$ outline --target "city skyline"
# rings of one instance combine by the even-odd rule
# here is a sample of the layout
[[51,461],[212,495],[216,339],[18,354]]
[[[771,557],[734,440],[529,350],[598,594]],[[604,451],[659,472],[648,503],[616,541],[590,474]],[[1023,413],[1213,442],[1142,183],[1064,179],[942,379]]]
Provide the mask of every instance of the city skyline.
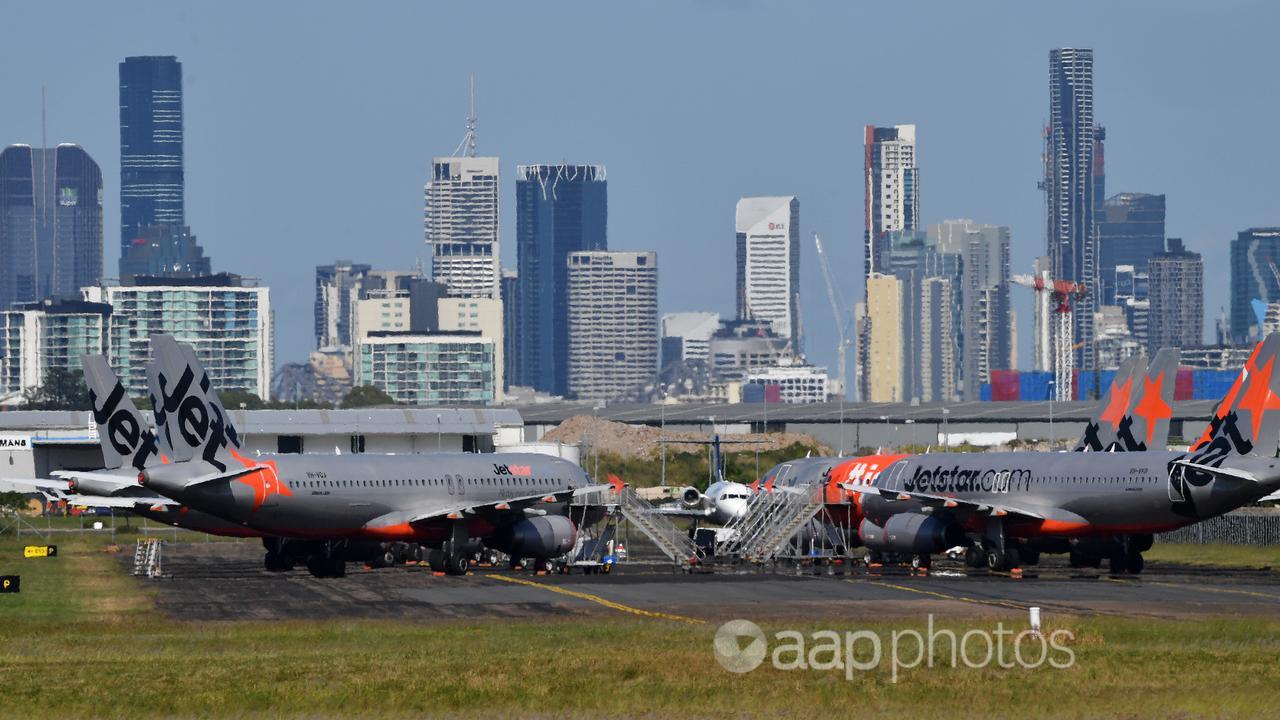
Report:
[[[502,227],[514,229],[514,167],[558,158],[609,165],[614,186],[609,225],[610,247],[655,250],[669,259],[660,292],[660,312],[703,310],[733,314],[733,272],[722,244],[737,197],[794,193],[806,207],[804,232],[822,232],[834,262],[861,296],[861,127],[916,123],[927,170],[920,226],[957,216],[1011,227],[1014,272],[1026,272],[1043,246],[1043,196],[1035,189],[1045,112],[1044,57],[1055,46],[1094,48],[1097,119],[1107,125],[1109,192],[1144,192],[1168,196],[1168,232],[1206,256],[1206,279],[1228,271],[1222,250],[1242,228],[1275,225],[1253,166],[1269,164],[1184,142],[1211,118],[1216,103],[1230,102],[1235,126],[1265,158],[1278,148],[1261,126],[1269,78],[1245,61],[1248,41],[1275,11],[1246,3],[1229,19],[1208,11],[1174,6],[1165,14],[1173,29],[1162,38],[1132,37],[1142,18],[1137,8],[1108,8],[1109,28],[1064,19],[1056,31],[1034,30],[1040,11],[1010,6],[984,19],[942,6],[921,11],[917,31],[923,39],[963,30],[975,39],[1002,37],[1002,30],[1027,27],[995,53],[981,51],[957,68],[926,52],[902,71],[918,76],[904,93],[861,76],[879,41],[857,50],[836,42],[850,25],[816,20],[843,10],[783,12],[776,6],[694,6],[685,29],[673,30],[674,56],[641,76],[625,66],[647,52],[624,37],[597,67],[573,66],[568,87],[519,87],[531,76],[514,51],[447,59],[400,93],[379,94],[407,78],[411,44],[398,28],[415,19],[446,22],[479,14],[421,10],[319,13],[315,35],[280,50],[272,44],[288,13],[268,9],[254,26],[203,19],[200,8],[155,11],[145,19],[146,35],[108,33],[131,14],[86,7],[83,24],[52,41],[89,48],[72,67],[57,57],[36,77],[14,77],[7,96],[33,100],[0,108],[3,143],[39,143],[38,87],[49,86],[49,136],[83,145],[103,166],[107,238],[119,227],[117,64],[130,55],[175,55],[183,65],[188,215],[219,269],[258,276],[278,293],[280,361],[301,360],[312,343],[308,318],[313,266],[345,257],[379,267],[407,267],[427,254],[421,240],[421,194],[430,158],[449,152],[465,127],[467,72],[478,75],[479,154],[502,156]],[[815,38],[785,63],[733,56],[731,63],[700,51],[691,73],[678,69],[710,26],[744,29],[775,27]],[[803,247],[801,301],[807,353],[816,364],[834,367],[834,333],[810,247]],[[390,32],[389,41],[349,67],[326,60],[288,75],[290,58],[314,60],[346,23]],[[768,106],[748,114],[716,108],[755,85],[798,74],[816,74],[799,86],[804,113]],[[514,10],[533,27],[550,27],[567,16],[589,23],[601,14],[585,5],[570,5],[536,12]],[[1191,53],[1174,49],[1214,24],[1237,41]],[[1029,366],[1030,297],[1015,289],[1022,366]],[[647,223],[656,206],[670,210],[662,233]],[[371,62],[385,67],[386,78],[358,84]],[[317,104],[324,93],[369,114]],[[1212,81],[1225,71],[1245,76],[1228,88]],[[630,30],[658,27],[657,19],[636,16]],[[512,234],[508,232],[503,266],[515,267]],[[15,17],[39,21],[48,11],[23,8]],[[1212,176],[1253,178],[1221,189]],[[1205,314],[1215,316],[1225,301],[1206,297]],[[1137,74],[1151,80],[1138,89],[1125,79]],[[671,170],[678,164],[699,169],[687,177]],[[501,27],[497,39],[511,41],[516,29]],[[164,30],[199,25],[199,35]],[[24,39],[4,52],[22,53]]]

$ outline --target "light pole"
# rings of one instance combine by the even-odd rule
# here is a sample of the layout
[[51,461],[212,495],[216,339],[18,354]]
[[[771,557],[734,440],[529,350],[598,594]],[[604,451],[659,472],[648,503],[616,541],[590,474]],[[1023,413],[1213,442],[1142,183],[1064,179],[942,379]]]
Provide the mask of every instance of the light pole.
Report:
[[660,438],[659,442],[661,447],[661,470],[660,485],[665,487],[666,458],[665,439],[665,413],[666,395],[665,390],[660,393],[660,414],[661,418],[660,423]]
[[1054,429],[1053,402],[1056,391],[1056,380],[1048,380],[1049,394],[1048,393],[1049,414],[1050,444],[1051,452],[1054,448],[1056,439],[1054,433]]
[[945,451],[949,452],[949,446],[948,419],[950,412],[949,408],[942,408],[943,422],[943,431],[944,447]]
[[437,426],[437,450],[438,452],[442,450],[442,415],[439,413],[436,414]]

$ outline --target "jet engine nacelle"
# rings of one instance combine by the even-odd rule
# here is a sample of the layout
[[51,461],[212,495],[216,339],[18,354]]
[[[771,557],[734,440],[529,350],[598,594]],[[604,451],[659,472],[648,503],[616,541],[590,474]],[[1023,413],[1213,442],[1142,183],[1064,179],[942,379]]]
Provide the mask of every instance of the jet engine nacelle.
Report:
[[569,552],[574,546],[576,539],[576,527],[567,517],[560,515],[546,515],[523,520],[515,524],[511,531],[510,554],[516,557],[553,558]]
[[85,477],[72,477],[68,482],[69,491],[82,495],[101,496],[111,496],[121,489],[122,485],[121,481],[111,482]]
[[680,500],[686,507],[693,508],[699,507],[702,504],[703,494],[693,487],[686,487],[681,492]]
[[891,516],[880,526],[866,519],[859,525],[859,535],[864,545],[873,550],[890,552],[932,554],[963,543],[964,535],[960,527],[933,517],[915,513],[904,513]]

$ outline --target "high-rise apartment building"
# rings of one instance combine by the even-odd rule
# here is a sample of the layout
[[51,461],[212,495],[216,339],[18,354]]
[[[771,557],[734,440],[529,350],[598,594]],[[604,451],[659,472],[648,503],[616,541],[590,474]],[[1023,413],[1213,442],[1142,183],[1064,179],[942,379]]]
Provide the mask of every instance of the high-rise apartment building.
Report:
[[883,240],[885,233],[896,231],[911,231],[917,229],[919,214],[919,179],[916,156],[916,129],[914,124],[889,127],[865,126],[864,142],[865,216],[864,251],[865,273],[883,272],[884,249]]
[[191,344],[216,388],[242,389],[264,398],[269,397],[273,362],[273,338],[269,289],[233,274],[221,273],[199,278],[137,278],[134,285],[91,286],[83,289],[85,300],[109,304],[112,308],[106,342],[106,354],[130,396],[144,396],[147,391],[146,366],[151,359],[150,335],[161,333],[173,335],[178,341]]
[[354,308],[364,289],[364,279],[372,270],[370,265],[340,260],[332,264],[316,267],[316,286],[314,304],[314,324],[317,349],[332,348],[351,348],[354,343],[352,329]]
[[737,319],[769,323],[776,334],[790,339],[794,353],[801,353],[799,330],[799,277],[800,259],[799,236],[799,202],[794,196],[741,198],[736,205]]
[[1230,251],[1231,264],[1230,301],[1230,333],[1235,344],[1243,344],[1259,338],[1259,324],[1251,302],[1256,299],[1265,305],[1280,302],[1280,280],[1277,276],[1277,269],[1280,265],[1280,227],[1264,227],[1240,231],[1236,239],[1232,241]]
[[43,302],[21,304],[8,309],[0,309],[0,403],[18,399],[23,393],[36,389],[43,383],[46,374],[50,369],[80,370],[83,355],[103,353],[107,325],[112,309],[109,305],[73,300],[47,300]]
[[184,192],[184,150],[182,68],[176,57],[168,56],[127,57],[119,66],[119,89],[121,156],[121,257],[125,254],[134,239],[151,225],[186,226]]
[[587,251],[571,253],[568,257],[569,394],[579,399],[606,400],[618,399],[654,381],[658,367],[657,258],[654,252]]
[[512,366],[514,371],[508,383],[562,396],[568,393],[569,340],[568,323],[568,256],[574,252],[607,249],[607,183],[605,167],[598,165],[557,164],[517,166],[517,243],[518,257],[516,345]]
[[990,370],[1012,368],[1013,334],[1009,288],[1011,235],[1008,226],[985,225],[962,219],[946,221],[929,227],[930,242],[941,252],[957,255],[961,258],[960,273],[955,289],[960,309],[958,334],[960,378],[963,384],[962,400],[978,400],[982,384],[990,383]]
[[1148,318],[1148,354],[1152,357],[1160,348],[1200,346],[1203,342],[1204,288],[1203,281],[1204,269],[1201,255],[1186,250],[1181,239],[1169,238],[1167,251],[1151,257],[1149,261],[1150,285],[1150,306]]
[[1049,121],[1045,136],[1045,178],[1043,186],[1047,196],[1047,253],[1053,279],[1081,282],[1090,290],[1084,298],[1076,302],[1073,315],[1074,342],[1079,344],[1075,364],[1079,369],[1091,369],[1093,365],[1093,317],[1097,302],[1098,257],[1095,230],[1095,144],[1098,133],[1095,125],[1093,89],[1093,51],[1089,49],[1064,48],[1051,50],[1049,58]]
[[1129,266],[1136,272],[1146,274],[1148,260],[1165,248],[1165,196],[1140,193],[1119,193],[1106,200],[1097,218],[1098,251],[1099,255],[1099,300],[1101,304],[1117,304],[1117,266]]
[[903,336],[904,314],[904,297],[902,283],[896,276],[876,273],[867,278],[867,316],[874,319],[868,328],[865,374],[866,389],[863,395],[864,402],[903,402],[906,398],[903,382],[906,372]]
[[25,145],[13,145],[0,152],[0,308],[7,308],[13,303],[39,301],[50,297],[78,298],[80,287],[96,283],[102,275],[103,229],[101,172],[95,161],[78,145],[62,144],[54,148],[35,149]]
[[498,298],[500,261],[499,244],[499,160],[495,157],[436,157],[432,163],[431,177],[425,188],[425,212],[426,242],[430,246],[432,259],[431,278],[445,286],[450,297]]
[[419,406],[480,405],[493,403],[494,399],[494,359],[492,339],[478,334],[425,334],[391,332],[371,334],[359,341],[355,383],[377,387],[392,397],[397,403]]

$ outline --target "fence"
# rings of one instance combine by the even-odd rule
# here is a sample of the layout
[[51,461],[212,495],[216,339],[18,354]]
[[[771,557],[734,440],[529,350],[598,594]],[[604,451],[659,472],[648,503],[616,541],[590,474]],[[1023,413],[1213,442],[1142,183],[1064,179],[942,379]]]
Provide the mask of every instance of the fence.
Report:
[[1280,545],[1280,512],[1241,511],[1200,522],[1174,531],[1156,535],[1156,542],[1177,543],[1254,545]]

